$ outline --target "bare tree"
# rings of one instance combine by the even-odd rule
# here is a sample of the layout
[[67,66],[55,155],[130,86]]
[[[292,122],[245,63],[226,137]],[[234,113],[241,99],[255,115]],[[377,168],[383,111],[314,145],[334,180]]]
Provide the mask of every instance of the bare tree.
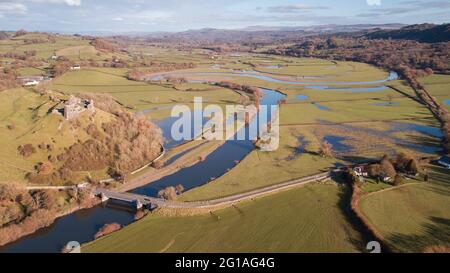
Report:
[[162,198],[166,200],[176,200],[177,198],[177,191],[174,186],[170,186],[164,189],[159,191],[158,193],[158,197]]
[[333,155],[333,145],[328,142],[324,140],[324,141],[321,142],[320,147],[319,154],[323,157],[332,157]]
[[182,194],[183,193],[185,189],[183,185],[181,184],[180,184],[175,187],[176,191],[178,194]]

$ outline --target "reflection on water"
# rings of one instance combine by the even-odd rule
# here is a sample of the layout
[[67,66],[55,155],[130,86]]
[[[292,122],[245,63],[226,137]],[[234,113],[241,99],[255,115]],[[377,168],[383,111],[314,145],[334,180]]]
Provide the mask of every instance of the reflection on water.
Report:
[[[253,142],[250,140],[236,140],[232,139],[225,142],[225,144],[220,147],[209,155],[205,160],[193,166],[181,170],[171,175],[165,177],[133,191],[133,192],[150,196],[156,196],[160,190],[168,186],[175,186],[181,183],[187,191],[188,190],[202,185],[212,180],[221,176],[243,159],[255,148]],[[263,97],[260,104],[269,106],[275,105],[286,96],[270,89],[262,89]],[[246,139],[252,139],[253,137],[248,130],[248,128],[243,128],[246,135]],[[268,114],[267,120],[271,120],[272,113],[270,111]],[[255,118],[252,122],[258,122]]]
[[[210,76],[216,76],[239,77],[249,77],[258,79],[270,82],[283,84],[304,85],[311,85],[313,86],[319,82],[310,82],[292,81],[282,80],[267,76],[255,71],[240,71],[236,70],[235,73],[219,72],[175,72],[154,76],[151,77],[147,80],[154,81],[158,81],[162,80],[166,76],[176,75],[181,76],[196,76],[198,77],[205,76],[205,81],[208,81]],[[398,75],[395,71],[391,71],[388,77],[381,80],[361,82],[320,82],[321,86],[332,85],[368,85],[384,83],[390,81],[398,79]]]
[[271,69],[278,69],[282,68],[278,65],[270,65],[268,66],[264,66],[264,68]]
[[340,153],[347,153],[351,152],[352,148],[351,146],[344,143],[343,142],[349,138],[345,137],[344,137],[332,135],[326,135],[323,139],[332,145],[333,151]]
[[0,252],[7,253],[56,253],[61,252],[66,243],[72,241],[85,242],[93,240],[95,235],[102,226],[109,223],[118,223],[122,225],[127,225],[134,221],[134,213],[126,210],[120,210],[116,208],[98,206],[93,208],[79,211],[58,219],[48,228],[44,228],[29,236],[27,236],[15,242],[0,248]]
[[301,94],[300,94],[295,97],[299,100],[303,100],[301,101],[305,100],[308,100],[308,96]]
[[[102,226],[108,223],[118,223],[124,226],[129,224],[134,221],[134,213],[124,210],[119,210],[108,207],[97,206],[93,208],[76,212],[72,214],[62,217],[48,228],[40,230],[32,235],[23,238],[7,246],[0,248],[0,252],[60,252],[64,245],[70,241],[76,241],[83,243],[93,240],[95,235]],[[240,161],[254,149],[254,145],[252,141],[246,140],[241,141],[233,140],[228,140],[222,146],[207,157],[206,160],[195,165],[181,170],[173,174],[156,181],[132,192],[147,194],[145,195],[156,196],[159,190],[168,186],[184,185],[186,190],[208,183],[211,179],[219,177],[235,166],[237,161]],[[261,105],[276,105],[278,101],[285,97],[283,94],[267,89],[263,89],[264,98],[262,98]],[[160,123],[166,137],[170,137],[170,129],[174,120],[168,119]],[[173,146],[173,143],[169,143],[169,147]]]
[[382,102],[373,104],[375,106],[396,106],[400,105],[400,102]]
[[325,111],[330,111],[332,110],[328,107],[314,102],[310,103],[315,106],[319,109]]
[[316,86],[305,86],[305,88],[309,89],[327,91],[340,91],[344,92],[361,93],[366,93],[383,91],[388,89],[388,87],[384,86],[371,87],[363,88],[340,88],[329,86],[325,86],[319,85],[321,86],[314,85]]
[[[443,134],[439,128],[431,126],[412,123],[400,122],[391,122],[390,128],[385,130],[354,126],[350,124],[332,124],[332,126],[341,130],[354,133],[365,134],[374,137],[378,136],[380,141],[375,141],[369,144],[379,150],[391,155],[395,155],[397,151],[391,147],[387,145],[386,141],[391,142],[399,146],[407,148],[421,153],[432,154],[440,153],[443,149],[440,145],[440,141],[443,136]],[[419,133],[423,137],[411,136],[407,138],[401,138],[396,136],[397,133],[406,133],[408,132]],[[338,136],[344,139],[340,140],[342,141],[349,138],[342,136]]]
[[[173,139],[172,134],[172,127],[175,122],[181,118],[179,117],[169,117],[157,122],[157,124],[162,131],[164,139],[164,148],[168,149],[186,142],[187,140],[181,139],[183,140],[177,140]],[[192,139],[200,135],[202,131],[202,126],[200,127],[194,126],[194,115],[204,116],[201,111],[192,111],[191,114],[191,127],[189,128],[191,131],[191,137]],[[202,125],[205,125],[209,119],[207,118],[202,118]],[[185,128],[181,127],[181,131]],[[184,113],[187,114],[189,113]]]

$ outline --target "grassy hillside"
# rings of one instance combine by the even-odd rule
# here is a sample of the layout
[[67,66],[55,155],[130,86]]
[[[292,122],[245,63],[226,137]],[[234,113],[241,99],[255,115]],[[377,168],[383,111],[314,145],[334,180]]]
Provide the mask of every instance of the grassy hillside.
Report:
[[450,245],[450,213],[448,205],[450,201],[449,191],[450,187],[450,171],[435,166],[433,173],[431,173],[432,180],[428,183],[409,185],[374,194],[362,199],[360,206],[363,212],[374,226],[383,234],[386,240],[404,252],[422,252],[428,247],[438,245]]
[[239,204],[237,209],[231,208],[216,212],[214,216],[209,215],[185,217],[170,217],[151,215],[138,222],[131,225],[118,232],[83,246],[83,252],[359,252],[361,237],[348,222],[344,212],[349,196],[349,188],[332,185],[310,185],[305,187],[292,190],[246,203]]
[[[82,142],[90,138],[85,130],[88,125],[92,123],[88,113],[84,113],[75,121],[65,121],[62,115],[52,114],[51,110],[57,103],[50,100],[48,95],[41,95],[23,88],[6,90],[0,93],[0,132],[0,137],[2,148],[0,151],[0,182],[25,182],[25,174],[34,170],[35,165],[42,162],[47,162],[50,156],[56,158],[59,154],[64,153],[65,149],[80,141]],[[97,110],[95,115],[92,120],[97,127],[101,127],[102,123],[110,121],[113,116],[100,110]],[[21,156],[17,147],[27,144],[32,144],[36,151],[28,157]],[[40,144],[51,145],[51,150],[37,148]],[[62,163],[55,163],[56,168]]]
[[[179,86],[164,85],[150,84],[142,82],[131,81],[125,78],[127,69],[97,68],[79,70],[78,71],[68,72],[51,83],[51,88],[62,91],[66,93],[105,93],[111,95],[124,105],[131,107],[137,110],[151,109],[163,105],[168,105],[180,103],[185,104],[192,102],[195,97],[202,97],[205,102],[216,103],[223,104],[227,102],[237,102],[241,97],[236,93],[230,90],[216,87],[209,87],[206,92],[200,88],[198,84],[183,84]],[[191,88],[196,91],[183,91]]]

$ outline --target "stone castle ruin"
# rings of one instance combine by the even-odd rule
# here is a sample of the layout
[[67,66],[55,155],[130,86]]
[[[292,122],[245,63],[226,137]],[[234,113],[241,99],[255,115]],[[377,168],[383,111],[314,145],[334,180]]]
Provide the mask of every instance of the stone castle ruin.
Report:
[[66,120],[71,120],[77,117],[82,113],[86,111],[95,112],[94,100],[83,100],[77,97],[71,95],[68,101],[66,101],[64,105],[64,109],[61,110],[63,111],[54,110],[53,112],[55,113],[62,114]]

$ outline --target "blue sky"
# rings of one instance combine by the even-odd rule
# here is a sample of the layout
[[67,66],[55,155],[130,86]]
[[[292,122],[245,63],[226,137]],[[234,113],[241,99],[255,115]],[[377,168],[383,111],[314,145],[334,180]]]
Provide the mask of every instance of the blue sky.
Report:
[[210,28],[239,28],[258,25],[271,26],[302,26],[330,24],[391,23],[405,23],[409,24],[429,22],[434,23],[444,23],[449,21],[450,15],[450,0],[294,0],[0,0],[0,28],[6,30],[14,30],[22,28],[30,30],[72,32],[93,31],[113,31],[120,32],[137,31],[141,32],[166,31],[180,31],[189,29]]

